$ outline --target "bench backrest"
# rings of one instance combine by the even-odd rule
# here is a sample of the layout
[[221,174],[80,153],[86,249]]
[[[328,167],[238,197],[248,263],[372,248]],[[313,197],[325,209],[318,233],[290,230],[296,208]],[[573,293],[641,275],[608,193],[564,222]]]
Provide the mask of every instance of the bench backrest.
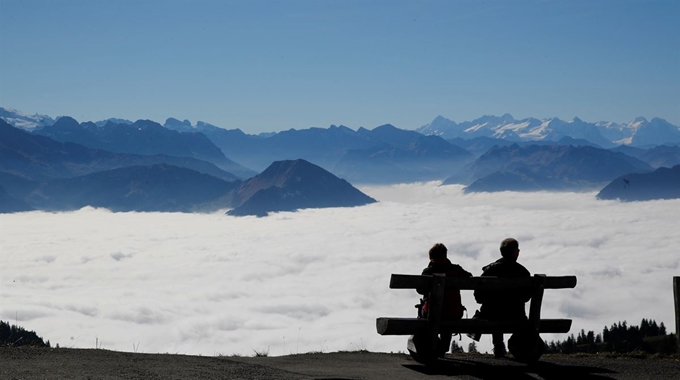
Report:
[[[539,287],[541,282],[543,282],[543,289],[551,289],[574,288],[577,281],[576,276],[547,276],[538,274],[532,277],[512,278],[486,277],[476,277],[460,278],[450,277],[445,279],[445,288],[452,288],[464,290],[488,289],[529,288]],[[390,282],[390,288],[395,289],[432,289],[434,282],[434,276],[430,275],[420,275],[392,274]]]
[[428,324],[432,333],[438,331],[441,320],[441,313],[443,305],[444,289],[451,288],[464,290],[487,289],[528,288],[533,289],[530,307],[529,318],[529,326],[538,333],[541,318],[540,313],[544,289],[552,289],[575,288],[577,280],[575,276],[548,276],[541,274],[537,274],[531,277],[515,278],[481,277],[458,278],[452,277],[447,278],[444,274],[424,275],[391,274],[390,289],[428,289],[430,294],[429,301]]

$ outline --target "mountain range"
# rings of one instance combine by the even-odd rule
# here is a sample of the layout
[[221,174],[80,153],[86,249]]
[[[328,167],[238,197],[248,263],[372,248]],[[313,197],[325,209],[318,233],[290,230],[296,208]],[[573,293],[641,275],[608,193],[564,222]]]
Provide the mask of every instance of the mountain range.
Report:
[[647,172],[653,170],[650,165],[640,160],[621,153],[587,146],[533,145],[521,147],[517,143],[510,146],[494,147],[453,176],[446,179],[443,184],[468,184],[465,192],[522,191],[548,190],[552,191],[577,190],[599,188],[617,176],[633,172]]
[[131,166],[98,172],[76,177],[55,179],[42,183],[26,197],[26,202],[36,209],[52,211],[61,211],[76,210],[86,206],[101,207],[117,212],[128,211],[150,211],[183,212],[201,211],[203,204],[216,200],[235,187],[238,182],[230,182],[193,170],[165,164],[156,164],[145,166]]
[[90,206],[107,208],[113,211],[144,211],[189,212],[213,211],[223,208],[233,208],[231,215],[264,215],[273,211],[290,211],[302,208],[319,207],[346,207],[368,204],[376,201],[322,168],[303,160],[274,162],[268,169],[244,182],[239,178],[208,162],[189,157],[116,153],[100,149],[94,149],[70,142],[60,142],[46,136],[30,133],[14,127],[0,119],[0,212],[17,212],[34,210],[65,211]]
[[[589,123],[576,118],[568,122],[557,119],[540,120],[532,118],[517,121],[511,115],[489,116],[458,124],[440,116],[417,130],[403,130],[387,123],[370,130],[362,127],[355,131],[342,125],[249,135],[237,129],[228,130],[200,121],[193,125],[187,120],[168,118],[163,125],[149,120],[130,121],[118,118],[81,123],[67,116],[54,119],[41,115],[28,116],[12,109],[0,108],[0,210],[59,209],[78,207],[80,198],[88,204],[119,210],[203,211],[231,207],[233,215],[256,214],[310,207],[332,207],[345,205],[343,198],[352,205],[369,203],[374,200],[351,195],[352,191],[330,191],[355,184],[384,184],[439,180],[445,184],[465,184],[465,191],[576,191],[600,188],[619,176],[651,172],[656,168],[680,164],[680,129],[656,117],[649,121],[640,117],[629,124]],[[196,197],[184,197],[179,193],[162,190],[165,185],[189,190],[178,180],[184,180],[206,189],[195,189]],[[285,176],[302,177],[295,173],[305,173],[305,183],[298,183]],[[109,199],[97,198],[94,189],[109,195]],[[156,178],[148,187],[141,179]],[[155,196],[165,197],[167,201],[153,200]],[[71,199],[69,192],[80,195]]]
[[440,116],[436,117],[432,122],[417,128],[418,132],[428,135],[436,135],[448,139],[462,138],[469,139],[476,137],[488,137],[518,142],[523,141],[558,141],[564,137],[586,140],[603,148],[609,148],[620,145],[629,145],[642,147],[651,145],[672,144],[680,144],[680,129],[664,120],[659,118],[654,118],[650,121],[642,117],[637,118],[630,123],[620,124],[609,122],[600,122],[592,123],[576,118],[570,121],[564,121],[557,118],[540,120],[535,118],[516,120],[509,113],[499,117],[495,116],[484,116],[475,120],[458,123]]
[[131,124],[123,122],[117,124],[111,121],[100,127],[91,122],[79,123],[74,119],[66,116],[60,118],[52,125],[34,129],[33,133],[51,138],[61,142],[70,142],[80,144],[88,147],[112,152],[145,155],[154,155],[161,154],[178,157],[189,157],[210,162],[224,170],[243,178],[250,177],[256,173],[228,159],[220,149],[216,146],[203,134],[194,132],[182,133],[165,128],[159,124],[149,120],[139,120]]

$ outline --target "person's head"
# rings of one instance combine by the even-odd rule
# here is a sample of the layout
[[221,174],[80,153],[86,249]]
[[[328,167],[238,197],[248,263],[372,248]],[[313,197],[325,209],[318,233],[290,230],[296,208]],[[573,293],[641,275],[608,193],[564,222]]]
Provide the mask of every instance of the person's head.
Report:
[[430,260],[440,259],[447,258],[447,249],[444,244],[440,243],[435,243],[429,251],[429,256]]
[[500,247],[501,255],[506,258],[518,259],[519,251],[519,244],[517,240],[513,238],[505,238],[501,243]]

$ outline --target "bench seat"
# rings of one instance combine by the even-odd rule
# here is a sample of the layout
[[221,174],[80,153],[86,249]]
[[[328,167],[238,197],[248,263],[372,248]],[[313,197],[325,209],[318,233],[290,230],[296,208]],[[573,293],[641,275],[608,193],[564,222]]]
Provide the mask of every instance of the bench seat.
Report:
[[[451,321],[440,321],[440,329],[446,329],[456,333],[481,333],[485,334],[496,333],[513,333],[527,326],[528,321],[508,322],[504,322],[475,319],[463,319]],[[411,318],[398,318],[382,317],[376,319],[376,327],[379,334],[384,335],[411,335],[426,332],[428,327],[428,321],[425,319]],[[570,329],[572,322],[570,319],[541,319],[539,326],[539,333],[567,333]]]

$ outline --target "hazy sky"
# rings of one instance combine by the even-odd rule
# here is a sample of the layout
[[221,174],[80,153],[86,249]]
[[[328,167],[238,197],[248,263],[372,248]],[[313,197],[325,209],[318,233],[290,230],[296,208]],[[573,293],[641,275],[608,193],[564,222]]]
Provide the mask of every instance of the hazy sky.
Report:
[[[117,213],[87,208],[75,212],[0,214],[0,319],[18,324],[61,346],[93,348],[98,341],[104,349],[213,355],[238,353],[246,355],[269,350],[270,355],[337,350],[406,351],[406,336],[386,337],[376,334],[375,318],[383,316],[415,317],[416,291],[388,289],[390,273],[420,273],[427,264],[427,250],[439,241],[449,246],[449,257],[477,276],[483,266],[498,258],[500,240],[512,235],[520,241],[522,263],[533,273],[578,276],[576,289],[546,290],[541,314],[546,318],[573,318],[572,333],[582,329],[600,332],[604,326],[623,320],[638,326],[643,317],[665,322],[669,332],[674,331],[672,277],[680,271],[678,219],[679,200],[626,203],[595,200],[594,193],[484,193],[464,195],[461,186],[438,186],[434,183],[361,188],[381,202],[363,207],[307,210],[296,213],[280,213],[264,218],[227,216],[223,214]],[[471,313],[478,307],[469,291],[463,291],[463,301]],[[482,351],[491,350],[490,337],[484,336],[479,346]],[[467,349],[469,337],[458,342]],[[564,333],[544,339],[567,338]]]
[[515,117],[558,117],[569,120],[576,116],[585,120],[627,122],[638,116],[660,117],[680,126],[680,2],[675,0],[475,1],[316,1],[63,0],[0,0],[0,106],[12,107],[28,113],[72,116],[81,121],[118,117],[134,120],[142,118],[163,122],[167,117],[204,121],[227,128],[240,128],[250,133],[336,124],[371,128],[388,122],[405,129],[418,128],[440,114],[458,122],[490,114],[512,113]]

